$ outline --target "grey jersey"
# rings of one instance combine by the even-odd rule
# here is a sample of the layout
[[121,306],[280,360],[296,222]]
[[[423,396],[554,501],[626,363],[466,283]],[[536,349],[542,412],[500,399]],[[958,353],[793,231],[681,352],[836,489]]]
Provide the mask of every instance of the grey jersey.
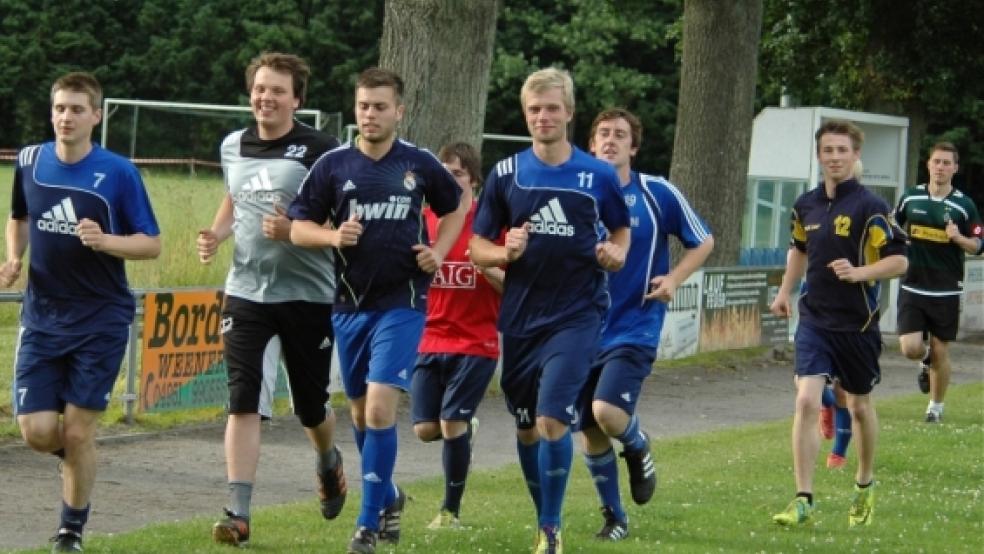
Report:
[[310,167],[322,154],[338,145],[335,138],[295,121],[293,129],[286,136],[273,140],[261,140],[253,127],[237,131],[227,136],[221,145],[221,160],[227,192],[231,196],[234,209],[233,235],[235,242],[233,261],[226,281],[225,292],[230,295],[260,303],[296,301],[330,303],[334,302],[335,284],[333,255],[331,249],[309,249],[296,246],[289,242],[267,239],[262,232],[262,217],[275,212],[276,206],[286,209],[295,197]]

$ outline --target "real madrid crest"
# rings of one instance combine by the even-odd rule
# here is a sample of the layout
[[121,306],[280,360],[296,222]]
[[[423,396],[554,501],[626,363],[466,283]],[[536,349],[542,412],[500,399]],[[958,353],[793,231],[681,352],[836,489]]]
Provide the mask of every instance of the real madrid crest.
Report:
[[407,170],[404,175],[403,182],[404,187],[409,191],[413,191],[416,186],[416,177],[413,171]]
[[634,194],[629,194],[624,196],[624,199],[625,203],[628,207],[632,207],[635,205],[636,201],[636,195]]

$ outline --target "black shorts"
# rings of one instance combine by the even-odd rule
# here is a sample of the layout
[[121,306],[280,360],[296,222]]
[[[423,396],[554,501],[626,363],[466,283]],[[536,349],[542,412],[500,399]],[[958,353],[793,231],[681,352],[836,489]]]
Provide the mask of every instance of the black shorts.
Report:
[[304,426],[310,428],[318,425],[326,419],[333,333],[331,322],[331,304],[306,302],[258,303],[227,295],[223,308],[222,323],[225,356],[228,372],[228,383],[230,398],[229,412],[236,414],[258,413],[268,418],[271,414],[278,362],[283,357],[295,412]]
[[938,339],[945,342],[954,341],[957,337],[960,315],[960,295],[932,296],[917,294],[900,288],[897,307],[897,330],[900,335],[916,332],[927,331]]

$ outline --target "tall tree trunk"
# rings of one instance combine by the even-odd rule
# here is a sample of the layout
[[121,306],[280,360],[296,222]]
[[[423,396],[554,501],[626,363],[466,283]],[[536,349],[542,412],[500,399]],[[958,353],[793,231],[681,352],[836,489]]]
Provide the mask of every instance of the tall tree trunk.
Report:
[[496,23],[501,0],[387,0],[380,49],[380,66],[398,72],[404,80],[406,112],[400,131],[402,136],[420,146],[435,150],[451,141],[467,141],[480,149],[483,129]]
[[707,265],[718,266],[735,265],[738,260],[746,190],[756,82],[757,60],[762,18],[762,0],[684,0],[682,60],[676,129],[670,175],[672,181],[685,193],[695,208],[711,225],[716,245]]

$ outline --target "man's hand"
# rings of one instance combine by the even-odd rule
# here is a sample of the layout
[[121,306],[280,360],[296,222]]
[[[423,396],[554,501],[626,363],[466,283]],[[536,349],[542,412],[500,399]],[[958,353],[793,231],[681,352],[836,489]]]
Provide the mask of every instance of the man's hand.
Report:
[[291,220],[286,217],[286,211],[282,205],[274,203],[274,215],[267,214],[263,215],[262,222],[262,232],[265,237],[272,240],[289,241],[290,237]]
[[644,296],[648,300],[656,300],[665,303],[670,302],[673,298],[678,285],[673,277],[669,275],[659,275],[650,280],[650,291]]
[[352,213],[348,219],[340,225],[336,231],[334,247],[339,248],[350,246],[355,246],[358,242],[359,238],[363,231],[363,227],[359,221],[360,217],[357,213]]
[[422,244],[416,244],[411,247],[417,253],[416,258],[418,266],[422,270],[431,274],[435,273],[443,262],[443,258],[429,246]]
[[19,278],[22,268],[22,264],[21,260],[8,260],[1,265],[0,266],[0,287],[5,288],[9,287]]
[[852,265],[847,259],[842,258],[833,261],[828,264],[828,267],[832,269],[837,276],[839,280],[847,282],[854,283],[866,280],[861,274],[861,269]]
[[962,236],[957,225],[951,220],[949,220],[946,225],[945,230],[947,236],[951,241]]
[[609,241],[604,241],[597,244],[595,248],[596,253],[596,257],[601,267],[608,271],[618,271],[623,267],[625,260],[625,251],[618,245]]
[[78,223],[76,233],[79,237],[83,246],[90,248],[95,251],[99,252],[105,249],[107,240],[110,236],[105,234],[98,223],[88,218],[84,218]]
[[210,264],[218,249],[219,243],[216,233],[210,229],[201,229],[198,233],[196,244],[200,262],[203,264]]
[[504,245],[506,252],[506,262],[512,262],[518,259],[524,252],[527,246],[529,238],[529,223],[524,223],[522,226],[510,228],[507,232],[505,238]]
[[776,297],[771,304],[769,308],[771,313],[779,317],[788,318],[792,315],[792,308],[789,295],[780,290]]

